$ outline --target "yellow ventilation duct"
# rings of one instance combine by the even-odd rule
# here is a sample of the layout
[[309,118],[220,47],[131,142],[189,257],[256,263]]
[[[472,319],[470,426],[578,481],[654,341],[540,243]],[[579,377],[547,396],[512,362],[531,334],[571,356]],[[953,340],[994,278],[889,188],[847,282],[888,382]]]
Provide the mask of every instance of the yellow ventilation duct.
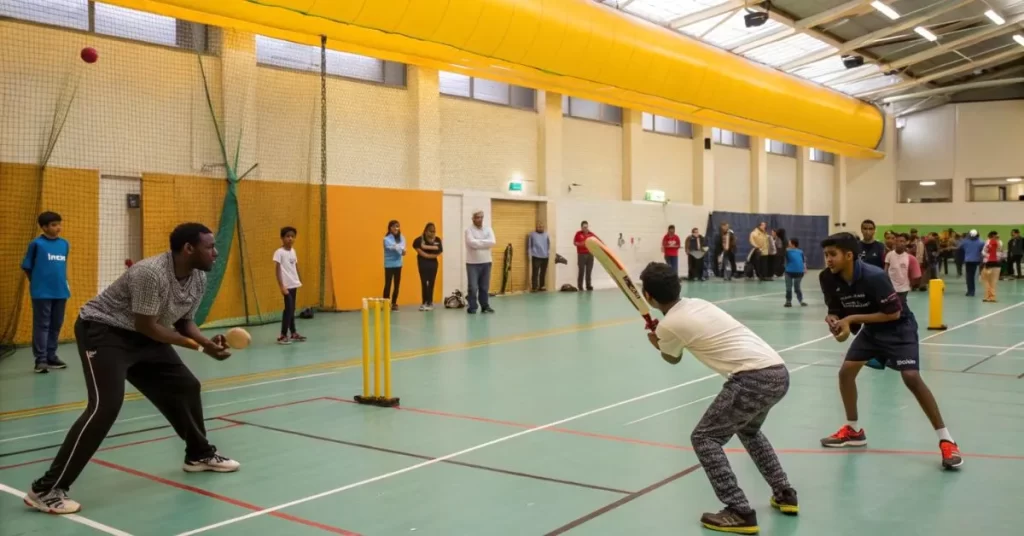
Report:
[[232,27],[278,38],[318,45],[321,35],[327,36],[329,48],[453,71],[596,100],[860,158],[878,158],[883,155],[875,150],[883,134],[883,116],[875,106],[759,64],[629,16],[590,0],[105,0],[113,4],[224,27]]

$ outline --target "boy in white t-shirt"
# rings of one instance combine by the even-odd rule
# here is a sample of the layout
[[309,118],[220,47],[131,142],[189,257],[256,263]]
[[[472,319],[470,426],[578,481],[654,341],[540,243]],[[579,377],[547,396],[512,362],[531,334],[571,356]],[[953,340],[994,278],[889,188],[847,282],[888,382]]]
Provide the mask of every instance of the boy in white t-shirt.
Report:
[[276,276],[285,304],[284,312],[282,317],[281,332],[277,340],[278,344],[289,344],[293,342],[302,342],[307,339],[296,331],[295,316],[297,289],[302,286],[299,276],[297,262],[297,256],[293,246],[297,233],[294,227],[287,226],[282,228],[280,234],[282,242],[282,247],[276,250],[273,257],[276,267]]
[[908,294],[912,288],[917,288],[922,274],[918,260],[906,250],[910,239],[908,234],[903,233],[895,235],[894,244],[894,249],[885,256],[884,265],[894,289],[905,303]]
[[704,513],[700,521],[705,528],[722,532],[753,534],[758,532],[756,514],[739,486],[722,447],[734,436],[738,437],[773,491],[770,504],[787,515],[798,514],[797,492],[791,486],[774,450],[761,428],[769,412],[786,394],[790,383],[788,370],[779,354],[757,335],[717,306],[701,299],[680,298],[680,283],[671,266],[661,263],[650,263],[640,275],[645,299],[665,315],[654,333],[648,333],[651,344],[661,352],[661,357],[670,364],[680,363],[685,348],[699,361],[728,379],[691,434],[694,450],[718,497],[727,507],[719,513]]

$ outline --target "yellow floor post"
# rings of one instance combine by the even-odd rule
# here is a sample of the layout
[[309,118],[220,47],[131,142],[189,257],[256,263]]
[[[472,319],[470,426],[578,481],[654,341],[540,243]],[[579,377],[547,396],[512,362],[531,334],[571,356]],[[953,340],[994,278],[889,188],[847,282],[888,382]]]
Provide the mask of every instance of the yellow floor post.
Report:
[[369,304],[366,299],[362,299],[362,365],[363,381],[362,396],[367,398],[370,394],[370,347],[369,324]]
[[384,300],[383,304],[384,312],[384,324],[383,328],[384,350],[384,395],[385,399],[391,399],[391,348],[390,315],[391,305],[390,300]]
[[381,379],[381,362],[382,358],[381,337],[381,316],[382,302],[378,299],[373,300],[374,318],[375,331],[374,332],[374,397],[379,399],[380,395]]
[[944,281],[938,278],[929,280],[929,319],[928,330],[946,330],[947,326],[942,322],[943,318],[944,294]]

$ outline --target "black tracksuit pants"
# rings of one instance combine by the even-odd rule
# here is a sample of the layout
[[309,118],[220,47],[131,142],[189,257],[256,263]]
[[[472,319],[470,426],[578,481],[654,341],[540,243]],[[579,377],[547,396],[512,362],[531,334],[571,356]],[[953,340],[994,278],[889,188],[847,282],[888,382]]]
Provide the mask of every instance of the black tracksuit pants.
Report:
[[115,421],[124,400],[126,379],[152,402],[186,443],[186,459],[199,460],[212,456],[217,449],[207,441],[200,391],[201,384],[184,364],[172,346],[156,342],[140,334],[79,318],[74,327],[88,394],[88,406],[68,432],[63,443],[46,474],[32,484],[32,490],[42,494],[58,487],[68,491],[106,437]]

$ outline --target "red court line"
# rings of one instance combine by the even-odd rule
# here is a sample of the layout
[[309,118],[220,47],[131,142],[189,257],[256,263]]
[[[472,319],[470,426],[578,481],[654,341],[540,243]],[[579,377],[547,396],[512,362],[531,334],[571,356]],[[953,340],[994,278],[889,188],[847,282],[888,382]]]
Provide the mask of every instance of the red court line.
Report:
[[[138,477],[210,498],[252,511],[261,511],[265,508],[203,489],[167,479],[114,463],[94,458],[92,462],[108,468],[120,471]],[[276,511],[268,514],[273,517],[316,528],[329,532],[346,536],[361,536],[357,533]]]
[[[853,449],[817,449],[786,448],[774,450],[781,454],[809,454],[832,455],[869,454],[928,456],[938,456],[938,450],[932,451],[857,448]],[[693,447],[614,435],[603,434],[565,428],[545,428],[546,431],[625,443],[692,452]],[[401,411],[465,420],[529,429],[538,427],[537,425],[441,411],[402,406],[393,409]],[[1013,460],[1024,460],[1024,456],[970,453],[962,453],[966,458]],[[743,448],[725,448],[726,453],[747,453]],[[335,397],[324,397],[333,401],[356,404],[352,401]]]
[[[126,443],[98,449],[98,452],[104,452],[118,449],[161,441],[178,437],[176,434]],[[49,457],[5,466],[0,466],[0,471],[20,467],[46,462],[52,461],[55,457]],[[241,426],[238,424],[231,424],[217,427],[206,430],[209,432]]]
[[312,398],[304,399],[290,402],[286,402],[272,405],[263,406],[239,411],[205,419],[205,420],[209,420],[246,414],[265,411],[267,410],[291,406],[303,404],[328,399],[328,397],[314,397]]

